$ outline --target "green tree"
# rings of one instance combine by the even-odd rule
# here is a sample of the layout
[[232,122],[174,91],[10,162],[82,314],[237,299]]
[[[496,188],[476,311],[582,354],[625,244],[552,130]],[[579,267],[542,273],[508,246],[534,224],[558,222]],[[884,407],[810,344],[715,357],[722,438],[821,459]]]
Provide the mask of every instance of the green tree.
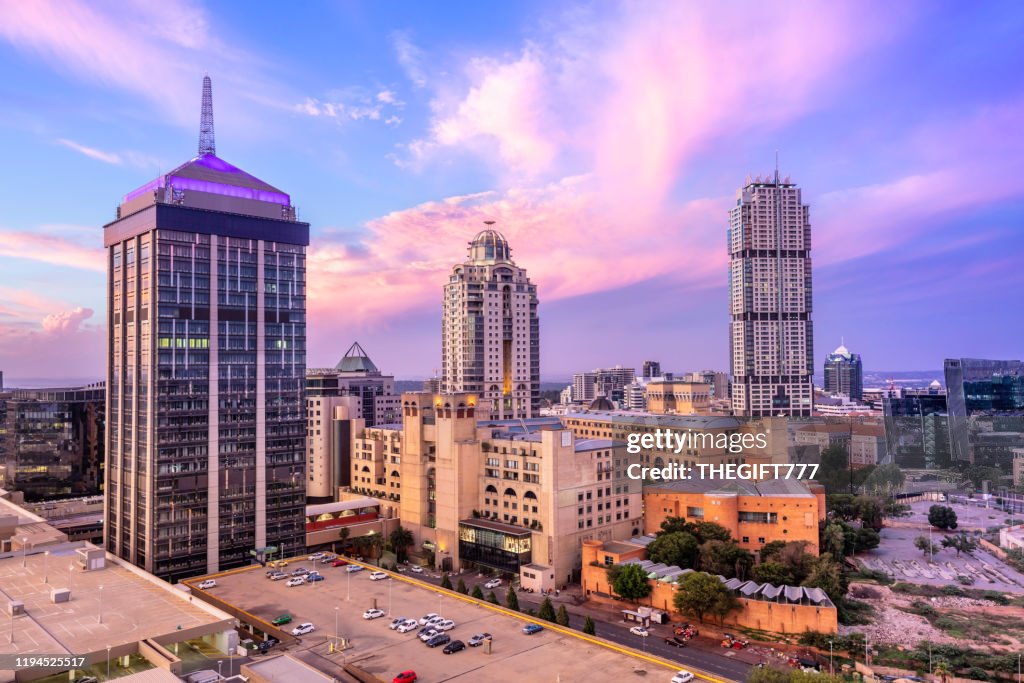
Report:
[[858,512],[856,502],[856,496],[848,493],[826,494],[826,507],[830,516],[834,519],[840,519],[844,521],[852,521],[857,518]]
[[748,672],[745,678],[745,683],[789,683],[791,674],[791,670],[785,670],[770,666],[765,666],[761,667],[751,667]]
[[901,468],[893,463],[877,466],[864,481],[863,488],[869,494],[888,497],[902,490],[906,477]]
[[895,500],[887,500],[884,505],[885,512],[885,516],[889,518],[902,518],[911,516],[912,512],[910,506],[899,502]]
[[632,563],[618,566],[621,568],[616,573],[612,586],[615,593],[624,599],[636,602],[648,596],[652,590],[646,573],[639,564]]
[[915,538],[914,543],[915,548],[920,549],[925,556],[932,556],[940,550],[939,546],[931,544],[927,536],[920,535]]
[[826,523],[821,529],[819,543],[821,551],[830,553],[834,556],[841,557],[847,555],[847,534],[850,534],[850,544],[852,545],[854,531],[849,525],[842,521],[835,520]]
[[444,573],[441,584],[441,587],[452,591],[453,587],[449,577],[448,573]]
[[462,577],[460,577],[457,584],[456,589],[457,592],[465,595],[469,593],[468,589]]
[[929,508],[928,519],[929,524],[940,529],[956,529],[958,525],[956,512],[950,507],[935,504]]
[[414,541],[413,535],[411,531],[399,525],[389,536],[389,540],[399,562],[405,562],[407,559],[407,548],[413,545]]
[[973,465],[966,468],[961,475],[963,482],[971,484],[976,489],[981,489],[983,481],[989,481],[992,486],[996,485],[1004,476],[1002,471],[998,468],[979,465]]
[[729,604],[726,594],[735,600],[735,596],[724,585],[718,577],[704,572],[693,572],[685,575],[678,583],[678,587],[673,597],[673,603],[677,611],[694,617],[699,621],[703,623],[705,615],[713,614],[722,618],[727,614],[726,608]]
[[596,635],[595,623],[591,617],[588,614],[585,618],[584,624],[582,630],[585,634],[592,635]]
[[963,533],[945,537],[941,542],[941,546],[956,550],[958,558],[962,552],[966,552],[969,556],[972,552],[977,549],[978,545],[972,538]]
[[699,555],[699,548],[696,538],[688,532],[671,532],[661,534],[647,546],[647,557],[654,562],[677,566],[684,568],[694,568]]
[[570,624],[570,617],[565,604],[559,606],[556,617],[556,622],[560,625],[567,628]]
[[770,561],[772,559],[786,547],[787,543],[784,541],[772,541],[762,546],[759,553],[760,558],[762,562]]
[[350,531],[347,526],[341,528],[339,532],[339,539],[341,543],[340,547],[343,554],[346,553]]
[[880,544],[881,539],[878,531],[871,528],[861,528],[856,530],[855,539],[855,552],[861,552],[877,548]]
[[741,548],[733,541],[711,540],[705,542],[700,546],[699,563],[700,570],[708,573],[719,574],[728,578],[737,577],[743,578],[753,563],[753,556],[747,551]]
[[705,522],[703,521],[696,524],[694,530],[694,535],[699,543],[701,544],[714,540],[726,542],[732,539],[730,531],[720,524],[713,522]]
[[471,594],[473,598],[480,600],[484,600],[484,595],[482,590],[479,584],[474,587],[472,594]]
[[807,543],[802,541],[793,541],[786,544],[776,557],[777,561],[784,565],[793,577],[793,586],[801,583],[809,574],[815,557],[806,551]]
[[678,532],[692,532],[694,525],[690,524],[682,517],[667,517],[661,524],[659,534],[673,533]]
[[777,586],[794,584],[794,577],[787,567],[780,562],[772,560],[760,563],[752,568],[751,575],[752,580],[758,583],[769,583]]
[[515,611],[519,611],[519,604],[516,592],[510,585],[506,598],[506,607],[511,610]]
[[801,584],[806,587],[817,587],[824,591],[837,607],[843,603],[849,584],[848,579],[841,565],[828,553],[824,553],[813,561],[810,572],[807,577]]
[[539,618],[551,622],[556,622],[556,613],[553,605],[549,597],[545,597],[541,604],[538,614]]
[[[498,605],[499,601],[494,591],[489,591],[486,598],[487,601],[493,604]],[[511,587],[510,590],[511,593]]]
[[884,506],[881,500],[877,498],[869,496],[859,496],[855,502],[857,513],[857,518],[860,520],[863,527],[875,530],[879,530],[883,527],[884,517]]

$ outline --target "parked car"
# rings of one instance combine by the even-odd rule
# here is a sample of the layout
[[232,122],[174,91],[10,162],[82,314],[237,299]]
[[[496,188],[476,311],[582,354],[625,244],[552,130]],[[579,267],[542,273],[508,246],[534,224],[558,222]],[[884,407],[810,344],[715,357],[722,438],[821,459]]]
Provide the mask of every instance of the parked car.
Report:
[[385,616],[385,611],[375,608],[373,608],[368,610],[363,613],[363,618],[369,620],[379,618]]
[[292,635],[297,636],[305,635],[314,631],[316,626],[309,622],[305,622],[300,624],[291,631]]
[[426,625],[428,621],[439,616],[435,613],[428,613],[419,619],[418,622],[421,625]]
[[464,642],[460,640],[455,640],[450,642],[444,647],[443,652],[445,654],[452,654],[463,650],[467,647]]
[[276,626],[281,626],[290,623],[293,619],[292,614],[284,613],[273,619],[271,623]]
[[285,583],[286,587],[290,587],[301,586],[306,582],[304,577],[300,576],[296,576],[291,578]]
[[406,617],[398,617],[393,619],[389,625],[389,629],[395,630],[406,621]]
[[336,558],[331,562],[331,566],[336,567],[349,565],[348,564],[347,560],[340,558]]
[[686,647],[687,643],[687,640],[679,636],[672,636],[664,639],[664,642],[669,645],[674,647],[681,648]]
[[258,645],[258,649],[261,654],[266,654],[267,651],[280,643],[280,642],[277,638],[270,636]]
[[440,633],[440,632],[432,627],[425,627],[419,632],[418,636],[421,641],[425,642],[429,640]]
[[476,634],[469,639],[467,644],[471,647],[481,646],[486,640],[492,638],[491,634],[487,633],[480,633]]
[[305,576],[305,582],[317,582],[322,581],[326,578],[324,576],[318,573],[311,573]]
[[309,573],[311,571],[304,567],[299,567],[291,571],[291,576],[303,576]]
[[424,571],[422,567],[418,565],[411,565],[409,568],[411,572],[418,573],[423,573],[423,570]]
[[314,562],[321,559],[324,555],[324,552],[317,552],[308,556],[308,561]]
[[531,623],[523,627],[522,632],[527,635],[532,635],[540,632],[544,630],[544,627],[538,624]]
[[438,622],[435,626],[437,630],[442,632],[452,630],[456,625],[454,621],[445,619]]
[[364,568],[360,565],[352,564],[346,566],[346,572],[355,572],[362,571]]
[[694,678],[694,674],[686,670],[680,670],[672,678],[670,683],[690,683]]
[[444,621],[443,617],[435,615],[435,616],[428,620],[426,623],[427,626],[435,627],[439,624]]
[[376,581],[380,580],[384,580],[388,578],[388,573],[381,571],[373,571],[369,576],[371,580]]
[[408,670],[398,674],[393,678],[392,683],[415,683],[418,679],[416,674],[413,670]]
[[642,637],[646,637],[649,635],[649,631],[645,628],[641,626],[635,626],[630,629],[630,633]]
[[496,578],[490,580],[482,586],[486,589],[493,589],[501,586],[502,582],[500,578]]
[[330,554],[325,554],[318,562],[325,565],[330,564],[336,560],[337,556]]
[[199,583],[197,586],[200,590],[206,590],[214,588],[217,586],[217,582],[212,579],[208,579]]
[[400,633],[406,633],[415,629],[418,628],[418,622],[412,619],[408,619],[395,629]]
[[436,648],[436,647],[448,644],[451,640],[450,636],[444,633],[441,633],[433,637],[426,641],[426,646],[430,648]]
[[273,581],[277,581],[282,580],[288,578],[288,575],[283,572],[278,571],[268,577]]

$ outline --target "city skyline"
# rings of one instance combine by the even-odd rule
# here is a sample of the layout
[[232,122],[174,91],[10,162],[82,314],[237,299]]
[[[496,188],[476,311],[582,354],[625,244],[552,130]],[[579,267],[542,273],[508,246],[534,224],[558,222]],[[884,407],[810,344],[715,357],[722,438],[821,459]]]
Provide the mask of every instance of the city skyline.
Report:
[[[0,114],[0,139],[18,166],[0,189],[6,210],[0,226],[0,367],[8,378],[98,378],[103,375],[104,299],[101,231],[119,194],[175,166],[195,150],[195,93],[205,71],[215,79],[220,155],[296,194],[302,219],[314,225],[310,250],[310,367],[332,365],[352,341],[360,340],[381,367],[399,377],[427,377],[442,365],[437,325],[446,276],[484,220],[494,220],[537,285],[542,329],[541,379],[654,358],[668,370],[728,367],[727,212],[745,176],[767,173],[780,149],[782,172],[801,184],[814,234],[815,368],[843,336],[874,370],[939,370],[945,357],[1018,358],[1024,321],[1010,314],[1024,279],[1012,256],[1024,248],[1024,237],[1015,227],[1024,212],[1024,136],[1014,124],[1024,113],[1024,90],[1014,77],[1024,62],[1015,44],[1024,13],[1009,3],[967,9],[954,4],[822,5],[814,12],[741,7],[706,14],[699,6],[547,8],[529,3],[508,8],[450,7],[436,15],[410,4],[384,10],[358,6],[308,6],[282,17],[271,9],[182,3],[118,12],[76,3],[61,4],[62,18],[80,31],[56,29],[53,4],[0,7],[0,61],[11,76]],[[259,31],[272,18],[282,29],[270,39]],[[752,39],[738,41],[751,26],[762,27]]]

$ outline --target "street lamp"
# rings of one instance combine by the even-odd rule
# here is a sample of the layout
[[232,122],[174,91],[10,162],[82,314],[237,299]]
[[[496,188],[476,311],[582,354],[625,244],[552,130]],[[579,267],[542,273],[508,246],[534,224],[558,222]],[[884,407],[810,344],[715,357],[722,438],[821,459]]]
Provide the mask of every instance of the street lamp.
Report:
[[346,567],[347,583],[347,590],[346,601],[350,601],[350,597],[351,577],[353,572],[348,570]]
[[[1018,668],[1017,683],[1021,683],[1021,654],[1018,654]],[[13,631],[12,633],[12,639],[13,637]]]
[[388,582],[388,616],[391,617],[392,605],[392,588],[393,582],[389,577]]
[[26,561],[27,563],[27,548],[28,538],[23,536],[22,538],[23,552],[23,569],[27,567]]
[[49,552],[48,550],[44,552],[44,583],[48,583],[48,560]]
[[107,662],[107,678],[109,681],[110,675],[110,656],[111,646],[107,644],[106,648]]
[[99,596],[98,619],[98,623],[102,625],[102,615],[103,601],[102,597],[103,585],[99,585]]
[[831,640],[829,641],[830,649],[830,675],[834,675],[833,656],[833,641]]
[[338,623],[339,613],[339,607],[335,606],[334,611],[335,609],[335,650],[337,650],[339,643],[339,627]]
[[223,660],[218,660],[218,680],[223,680],[223,677],[221,671]]

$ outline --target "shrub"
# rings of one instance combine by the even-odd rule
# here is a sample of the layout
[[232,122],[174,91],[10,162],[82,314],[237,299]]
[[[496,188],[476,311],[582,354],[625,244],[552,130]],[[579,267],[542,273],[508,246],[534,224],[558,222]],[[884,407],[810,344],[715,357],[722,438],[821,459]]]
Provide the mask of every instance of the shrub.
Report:
[[957,586],[951,585],[946,585],[941,588],[942,594],[949,596],[964,596],[965,594],[963,590]]

